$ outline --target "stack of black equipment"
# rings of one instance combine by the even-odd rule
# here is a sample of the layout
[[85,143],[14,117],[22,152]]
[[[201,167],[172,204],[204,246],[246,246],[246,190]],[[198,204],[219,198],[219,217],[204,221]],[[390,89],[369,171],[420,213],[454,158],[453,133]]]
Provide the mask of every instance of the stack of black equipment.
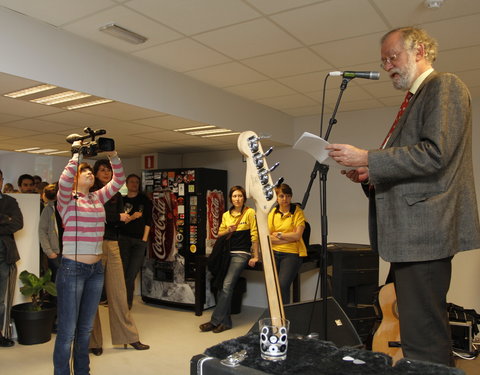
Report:
[[368,342],[377,318],[374,306],[374,300],[378,290],[379,268],[379,257],[368,245],[345,243],[330,243],[327,245],[328,253],[328,273],[331,283],[332,295],[336,300],[348,316],[364,344],[368,347]]

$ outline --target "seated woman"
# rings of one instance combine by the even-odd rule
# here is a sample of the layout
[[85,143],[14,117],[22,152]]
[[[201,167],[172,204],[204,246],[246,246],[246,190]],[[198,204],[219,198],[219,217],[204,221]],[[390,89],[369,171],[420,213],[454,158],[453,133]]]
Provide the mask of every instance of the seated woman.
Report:
[[223,214],[218,236],[230,236],[228,247],[230,250],[230,261],[223,282],[223,286],[218,293],[217,304],[209,322],[200,325],[199,329],[203,332],[212,331],[216,334],[232,328],[232,322],[230,314],[233,292],[242,271],[247,263],[250,267],[254,267],[258,259],[258,234],[254,210],[245,206],[246,193],[243,187],[239,186],[233,186],[230,190],[229,195],[229,199],[232,204],[231,208]]
[[268,223],[271,241],[277,269],[283,304],[290,304],[290,287],[298,272],[302,263],[301,257],[307,256],[307,250],[302,238],[302,235],[305,228],[305,219],[303,211],[299,206],[291,203],[292,197],[292,190],[290,186],[286,184],[282,184],[275,189],[277,196],[277,206],[268,214]]

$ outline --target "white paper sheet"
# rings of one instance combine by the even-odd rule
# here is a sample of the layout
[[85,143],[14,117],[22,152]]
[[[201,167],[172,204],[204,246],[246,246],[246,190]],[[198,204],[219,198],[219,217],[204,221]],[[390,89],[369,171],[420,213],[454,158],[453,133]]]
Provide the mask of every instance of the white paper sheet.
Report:
[[329,151],[324,148],[330,144],[322,138],[318,136],[308,132],[304,132],[296,142],[293,147],[294,148],[308,153],[317,160],[320,164],[326,164],[330,166],[343,167],[337,164],[333,159],[328,156]]

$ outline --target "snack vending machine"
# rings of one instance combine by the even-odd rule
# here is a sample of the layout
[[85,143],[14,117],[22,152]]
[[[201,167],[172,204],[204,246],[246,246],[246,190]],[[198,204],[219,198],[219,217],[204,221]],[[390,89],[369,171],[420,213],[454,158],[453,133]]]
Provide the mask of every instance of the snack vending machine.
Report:
[[203,310],[215,304],[206,273],[206,257],[210,254],[217,236],[223,213],[226,208],[227,184],[227,171],[203,168],[183,168],[179,169],[146,170],[142,174],[142,181],[146,194],[152,198],[152,221],[147,256],[142,269],[141,286],[141,293],[143,301],[150,303],[173,305],[194,308],[196,314],[200,316]]

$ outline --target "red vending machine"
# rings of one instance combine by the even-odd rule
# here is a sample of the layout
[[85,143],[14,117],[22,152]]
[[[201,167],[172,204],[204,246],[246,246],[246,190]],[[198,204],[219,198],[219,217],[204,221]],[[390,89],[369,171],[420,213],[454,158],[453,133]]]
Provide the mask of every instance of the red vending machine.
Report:
[[183,169],[175,169],[148,170],[142,173],[142,180],[145,191],[152,199],[153,206],[152,215],[152,227],[150,231],[150,238],[146,260],[142,269],[141,286],[142,300],[148,303],[163,304],[191,308],[195,310],[196,315],[201,315],[203,310],[215,304],[206,273],[206,259],[211,250],[216,239],[223,212],[226,208],[227,182],[227,171],[203,168]]

